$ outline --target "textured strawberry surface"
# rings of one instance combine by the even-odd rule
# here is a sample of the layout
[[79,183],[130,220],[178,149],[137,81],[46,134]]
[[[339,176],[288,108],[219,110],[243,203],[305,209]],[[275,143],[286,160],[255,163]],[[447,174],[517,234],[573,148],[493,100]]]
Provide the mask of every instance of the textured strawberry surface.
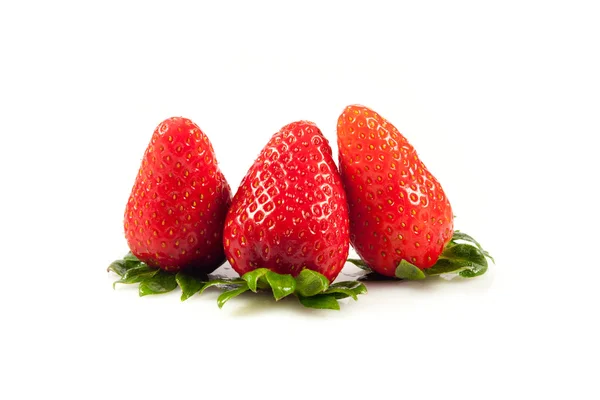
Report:
[[231,201],[231,190],[218,166],[213,148],[208,138],[195,123],[186,118],[170,118],[161,123],[156,129],[144,154],[141,166],[126,207],[124,225],[127,242],[133,254],[148,265],[170,271],[193,269],[203,272],[211,272],[225,261],[222,245],[222,235],[225,217]]
[[338,171],[332,158],[330,146],[316,125],[310,122],[300,121],[287,125],[274,135],[261,152],[243,180],[235,196],[226,220],[224,235],[224,245],[227,258],[235,270],[241,275],[260,267],[284,274],[289,273],[295,276],[306,268],[319,272],[332,281],[338,275],[347,258],[349,246],[348,212],[346,198]]
[[392,276],[401,260],[406,260],[423,270],[434,265],[453,234],[453,216],[450,204],[440,184],[420,160],[414,148],[394,126],[378,114],[366,107],[356,105],[347,107],[338,119],[337,132],[341,175],[349,202],[351,241],[356,251],[369,267],[383,275]]

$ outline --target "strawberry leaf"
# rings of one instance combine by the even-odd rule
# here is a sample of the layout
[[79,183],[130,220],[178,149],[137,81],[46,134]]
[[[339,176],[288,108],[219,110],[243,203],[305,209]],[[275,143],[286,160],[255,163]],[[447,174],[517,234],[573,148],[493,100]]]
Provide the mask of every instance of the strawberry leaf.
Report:
[[348,297],[352,297],[355,301],[358,300],[357,296],[361,294],[366,294],[367,290],[366,286],[362,283],[355,281],[344,281],[335,283],[330,286],[329,289],[324,292],[326,294],[331,294],[338,299],[342,299]]
[[143,263],[139,263],[139,265],[135,267],[128,269],[123,275],[121,279],[113,283],[113,289],[117,283],[128,284],[138,283],[143,281],[154,276],[160,270],[158,269],[149,267]]
[[271,290],[276,301],[288,296],[294,294],[304,306],[311,308],[340,310],[336,300],[351,297],[356,300],[358,295],[366,293],[366,287],[362,283],[355,281],[346,281],[330,284],[325,276],[315,271],[307,269],[302,270],[295,279],[291,274],[279,274],[264,268],[259,268],[245,274],[240,278],[229,278],[216,275],[195,275],[189,271],[173,273],[149,266],[129,253],[123,259],[117,260],[110,264],[107,270],[119,275],[120,279],[113,283],[113,287],[118,283],[130,284],[139,283],[138,289],[140,296],[159,294],[170,292],[179,286],[182,291],[181,298],[182,302],[196,294],[201,294],[207,289],[214,286],[223,291],[216,301],[220,309],[229,300],[247,291],[257,292],[261,290]]
[[340,308],[339,304],[335,296],[331,294],[320,294],[315,296],[307,297],[298,297],[299,300],[302,305],[308,308],[322,309],[339,310]]
[[237,287],[241,284],[245,284],[244,280],[238,279],[215,279],[205,282],[204,281],[204,286],[200,289],[198,293],[201,294],[210,287],[215,286],[222,288],[226,290]]
[[117,260],[112,263],[111,263],[107,269],[107,271],[112,271],[121,277],[125,274],[128,269],[127,266],[126,262],[123,260]]
[[347,261],[362,269],[366,271],[371,271],[371,270],[365,262],[361,259],[356,259],[349,258]]
[[166,293],[174,290],[177,286],[176,276],[174,274],[163,271],[160,271],[151,277],[140,282],[139,287],[139,295],[142,296],[149,295]]
[[265,274],[266,280],[272,289],[275,300],[278,301],[283,298],[295,292],[296,286],[296,281],[292,275],[286,274],[284,275],[276,273],[272,271],[269,271]]
[[205,287],[206,284],[207,283],[191,275],[183,272],[178,272],[175,276],[176,282],[182,290],[181,301],[184,301],[191,297],[195,294],[199,292]]
[[251,291],[256,293],[258,289],[259,283],[259,279],[265,275],[270,271],[266,268],[259,268],[242,275],[242,279],[246,281],[248,286]]
[[138,267],[143,264],[144,265],[141,261],[130,252],[125,255],[123,259],[114,261],[115,262],[111,263],[107,269],[107,271],[112,271],[118,275],[122,277],[125,275],[128,270]]
[[334,298],[339,299],[343,299],[348,297],[352,297],[354,300],[358,300],[358,299],[355,293],[351,290],[343,288],[330,288],[323,294],[332,295]]
[[[470,278],[482,275],[488,270],[488,264],[487,259],[489,255],[476,241],[469,236],[459,232],[459,235],[454,234],[453,238],[443,251],[435,265],[423,271],[429,276],[453,273],[465,278]],[[468,243],[456,243],[456,240],[468,241]]]
[[495,263],[494,259],[488,252],[484,250],[480,244],[473,238],[469,235],[459,231],[455,231],[452,238],[452,242],[455,242],[459,240],[464,241],[470,243],[474,245],[480,250],[483,255],[491,260]]
[[[295,294],[301,304],[311,308],[330,309],[340,309],[336,299],[342,299],[348,297],[356,299],[359,294],[363,294],[367,292],[365,285],[359,282],[353,281],[346,281],[329,285],[329,282],[325,276],[315,271],[305,269],[300,272],[296,278],[288,274],[283,275],[263,268],[260,268],[242,275],[242,278],[245,282],[248,288],[243,290],[244,284],[239,288],[240,292],[231,289],[231,297],[235,297],[246,290],[257,291],[261,289],[271,289],[276,300],[278,300],[291,294]],[[224,297],[228,301],[230,297]]]
[[367,289],[365,285],[363,283],[356,281],[340,281],[342,282],[338,282],[331,285],[330,288],[343,288],[348,289],[353,291],[357,294],[363,294],[367,293]]
[[217,302],[219,308],[222,308],[225,303],[232,298],[236,297],[241,294],[251,289],[249,287],[247,284],[243,284],[243,285],[237,288],[225,291],[218,297]]
[[[443,251],[436,263],[431,267],[422,270],[406,260],[402,260],[396,269],[395,274],[396,278],[411,280],[419,280],[431,276],[435,276],[443,274],[456,274],[465,278],[470,278],[482,275],[487,271],[488,267],[487,259],[494,260],[486,250],[471,236],[459,231],[455,231],[452,238]],[[370,272],[358,278],[361,281],[380,281],[394,279],[380,275],[374,272]],[[366,265],[360,260],[349,259],[348,261],[357,265],[361,264]]]
[[329,282],[325,276],[315,271],[308,269],[303,269],[300,273],[296,278],[296,292],[299,296],[304,297],[309,297],[323,292],[327,290],[329,286]]
[[395,276],[398,278],[408,280],[421,280],[427,278],[423,271],[413,264],[405,260],[401,260],[395,271]]

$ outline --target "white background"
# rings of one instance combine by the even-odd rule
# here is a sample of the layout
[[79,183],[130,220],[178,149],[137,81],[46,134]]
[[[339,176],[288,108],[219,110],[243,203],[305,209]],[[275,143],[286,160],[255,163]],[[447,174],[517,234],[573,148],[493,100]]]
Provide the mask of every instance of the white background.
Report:
[[[555,395],[561,398],[597,398],[598,347],[598,146],[600,98],[599,14],[592,1],[410,2],[375,1],[305,2],[231,1],[158,4],[121,2],[3,2],[0,6],[0,150],[2,282],[0,293],[0,397],[4,399],[37,398],[228,398],[257,395],[268,398],[519,398]],[[281,126],[298,119],[314,120],[334,147],[336,119],[347,104],[361,103],[378,111],[403,132],[444,187],[457,216],[456,227],[476,237],[497,259],[487,275],[473,280],[368,285],[370,294],[343,304],[340,312],[305,310],[290,300],[275,304],[266,297],[241,296],[218,310],[215,290],[180,304],[178,293],[139,299],[135,288],[112,289],[106,266],[127,251],[121,225],[124,208],[145,148],[157,123],[172,115],[194,119],[213,142],[223,172],[234,190],[264,144]]]

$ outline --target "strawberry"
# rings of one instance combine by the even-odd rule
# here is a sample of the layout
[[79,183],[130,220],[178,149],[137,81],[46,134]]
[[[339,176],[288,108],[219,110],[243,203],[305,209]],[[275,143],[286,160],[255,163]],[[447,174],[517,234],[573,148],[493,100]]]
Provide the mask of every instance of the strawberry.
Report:
[[348,199],[350,215],[350,240],[358,254],[371,269],[385,276],[395,276],[395,269],[402,260],[406,261],[423,270],[433,266],[453,235],[453,215],[450,204],[440,184],[419,158],[415,150],[406,139],[392,124],[375,112],[364,106],[353,105],[347,107],[338,119],[337,132],[340,166],[340,171]]
[[124,226],[126,239],[133,254],[150,266],[173,272],[188,269],[204,273],[212,272],[225,261],[222,245],[222,235],[225,217],[231,201],[231,190],[218,166],[213,148],[208,138],[195,123],[186,118],[169,118],[158,125],[144,154],[143,160],[125,210]]
[[330,145],[313,122],[301,121],[289,124],[273,135],[243,179],[227,215],[224,233],[224,246],[226,255],[233,268],[241,275],[260,267],[268,268],[276,273],[297,275],[305,268],[321,273],[330,281],[334,280],[345,263],[349,248],[348,211],[346,198],[338,171],[332,158]]

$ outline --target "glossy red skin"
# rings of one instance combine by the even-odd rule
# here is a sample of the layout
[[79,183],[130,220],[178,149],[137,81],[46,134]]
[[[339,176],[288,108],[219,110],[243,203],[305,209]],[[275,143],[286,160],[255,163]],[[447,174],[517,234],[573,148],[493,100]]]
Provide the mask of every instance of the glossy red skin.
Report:
[[241,275],[263,266],[278,273],[296,275],[305,268],[317,271],[333,281],[345,264],[349,248],[348,211],[346,198],[338,171],[332,158],[330,146],[316,125],[310,122],[300,121],[287,125],[274,135],[261,152],[243,180],[235,196],[226,220],[224,235],[224,245],[227,258],[234,269]]
[[453,215],[450,204],[440,184],[420,160],[415,150],[393,125],[375,112],[364,106],[354,105],[346,108],[339,118],[337,129],[340,166],[340,171],[349,202],[351,242],[359,255],[374,271],[386,276],[394,276],[396,267],[403,259],[423,269],[433,266],[453,234]]
[[226,213],[231,203],[231,190],[226,180],[218,167],[213,148],[208,138],[195,123],[186,118],[168,118],[157,127],[146,150],[134,185],[126,207],[124,223],[126,240],[133,254],[149,265],[173,272],[186,269],[207,273],[211,272],[226,261],[222,246],[222,235]]

